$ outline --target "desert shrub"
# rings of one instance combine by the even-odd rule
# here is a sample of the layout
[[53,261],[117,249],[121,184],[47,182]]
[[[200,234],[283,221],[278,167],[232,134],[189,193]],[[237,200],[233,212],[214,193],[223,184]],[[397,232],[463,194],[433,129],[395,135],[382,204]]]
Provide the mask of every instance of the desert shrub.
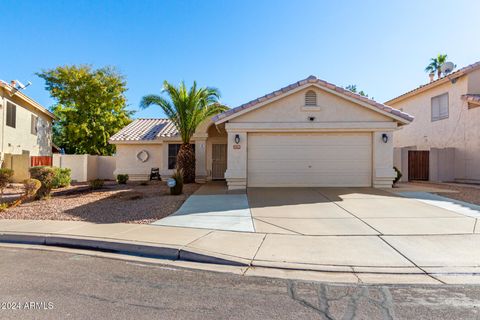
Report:
[[36,195],[37,191],[41,188],[41,183],[39,180],[35,179],[27,179],[23,182],[24,186],[24,196],[26,199],[31,198],[32,198]]
[[11,207],[12,208],[17,206],[28,200],[29,200],[35,197],[42,184],[39,180],[35,179],[27,179],[23,181],[24,187],[24,194],[19,198],[10,203],[7,204],[7,207]]
[[9,204],[7,203],[0,203],[0,212],[2,212],[9,208]]
[[41,186],[38,190],[35,196],[35,199],[40,199],[45,198],[50,196],[50,193],[53,187],[53,183],[55,175],[55,169],[51,167],[40,166],[33,167],[29,169],[32,180],[33,179],[39,180],[41,182]]
[[394,165],[393,169],[395,170],[396,174],[396,176],[393,182],[393,184],[396,184],[399,180],[400,182],[400,180],[403,175],[400,170],[396,167]]
[[129,190],[130,191],[123,191],[115,194],[111,197],[113,198],[121,200],[136,200],[143,199],[145,196],[146,195],[142,192]]
[[12,176],[13,176],[14,172],[12,169],[4,168],[0,168],[0,194],[3,196],[4,189],[6,188],[8,184],[11,180]]
[[60,188],[69,186],[71,182],[71,169],[67,168],[53,168],[55,172],[55,175],[52,184],[52,188],[57,189],[55,188]]
[[175,187],[171,187],[170,190],[171,195],[180,195],[183,191],[183,183],[184,185],[183,176],[183,172],[181,169],[177,169],[174,173],[171,178],[175,180],[177,182],[176,183]]
[[104,185],[104,180],[102,179],[94,179],[89,181],[89,185],[92,190],[96,190],[101,189]]
[[118,174],[117,176],[117,180],[118,184],[126,184],[129,178],[129,175],[127,174]]

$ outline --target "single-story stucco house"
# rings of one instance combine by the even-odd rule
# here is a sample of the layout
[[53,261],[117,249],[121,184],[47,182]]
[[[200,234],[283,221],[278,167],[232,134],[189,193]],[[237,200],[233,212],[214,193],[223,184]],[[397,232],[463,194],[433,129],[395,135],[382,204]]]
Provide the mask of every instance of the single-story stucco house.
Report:
[[[311,76],[302,80],[218,115],[200,125],[191,142],[195,146],[197,182],[203,182],[214,179],[226,179],[229,189],[240,189],[248,187],[307,187],[314,186],[391,187],[395,174],[393,167],[393,132],[401,126],[409,124],[413,120],[412,116]],[[176,153],[181,142],[176,129],[168,119],[137,119],[109,139],[117,148],[117,161],[115,174],[125,173],[134,179],[148,179],[151,168],[159,168],[162,178],[171,175],[175,166]]]

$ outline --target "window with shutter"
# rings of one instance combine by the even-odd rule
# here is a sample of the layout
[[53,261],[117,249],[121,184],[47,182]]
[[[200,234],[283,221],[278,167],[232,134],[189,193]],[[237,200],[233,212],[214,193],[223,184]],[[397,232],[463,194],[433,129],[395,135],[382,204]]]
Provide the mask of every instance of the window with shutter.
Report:
[[317,106],[317,97],[316,93],[312,90],[310,90],[306,92],[305,97],[305,106]]
[[16,105],[12,104],[14,103],[7,102],[7,108],[6,125],[11,127],[16,128]]
[[433,97],[431,100],[431,121],[435,121],[448,118],[449,116],[449,100],[448,93],[446,93],[441,95]]
[[[175,169],[176,167],[176,161],[177,155],[180,149],[181,145],[182,144],[168,144],[168,169]],[[193,151],[195,151],[195,144],[192,144]]]

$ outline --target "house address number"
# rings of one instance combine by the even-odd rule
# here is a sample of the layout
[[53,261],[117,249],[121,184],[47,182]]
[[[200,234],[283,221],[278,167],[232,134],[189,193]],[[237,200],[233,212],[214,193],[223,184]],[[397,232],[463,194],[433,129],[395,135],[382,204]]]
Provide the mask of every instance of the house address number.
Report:
[[241,145],[237,144],[235,144],[234,146],[233,144],[233,149],[241,149]]

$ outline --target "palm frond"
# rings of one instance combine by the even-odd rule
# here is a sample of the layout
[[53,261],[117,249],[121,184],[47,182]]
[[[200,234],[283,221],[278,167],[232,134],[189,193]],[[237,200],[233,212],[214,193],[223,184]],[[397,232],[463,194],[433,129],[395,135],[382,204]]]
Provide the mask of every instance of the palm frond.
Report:
[[208,118],[213,116],[228,109],[228,107],[219,103],[220,93],[218,89],[211,87],[198,87],[196,81],[188,90],[184,82],[177,87],[164,80],[162,93],[166,96],[151,95],[143,96],[139,107],[144,108],[154,105],[160,106],[166,115],[176,126],[181,136],[184,143],[188,143],[191,139],[197,128],[200,124]]

